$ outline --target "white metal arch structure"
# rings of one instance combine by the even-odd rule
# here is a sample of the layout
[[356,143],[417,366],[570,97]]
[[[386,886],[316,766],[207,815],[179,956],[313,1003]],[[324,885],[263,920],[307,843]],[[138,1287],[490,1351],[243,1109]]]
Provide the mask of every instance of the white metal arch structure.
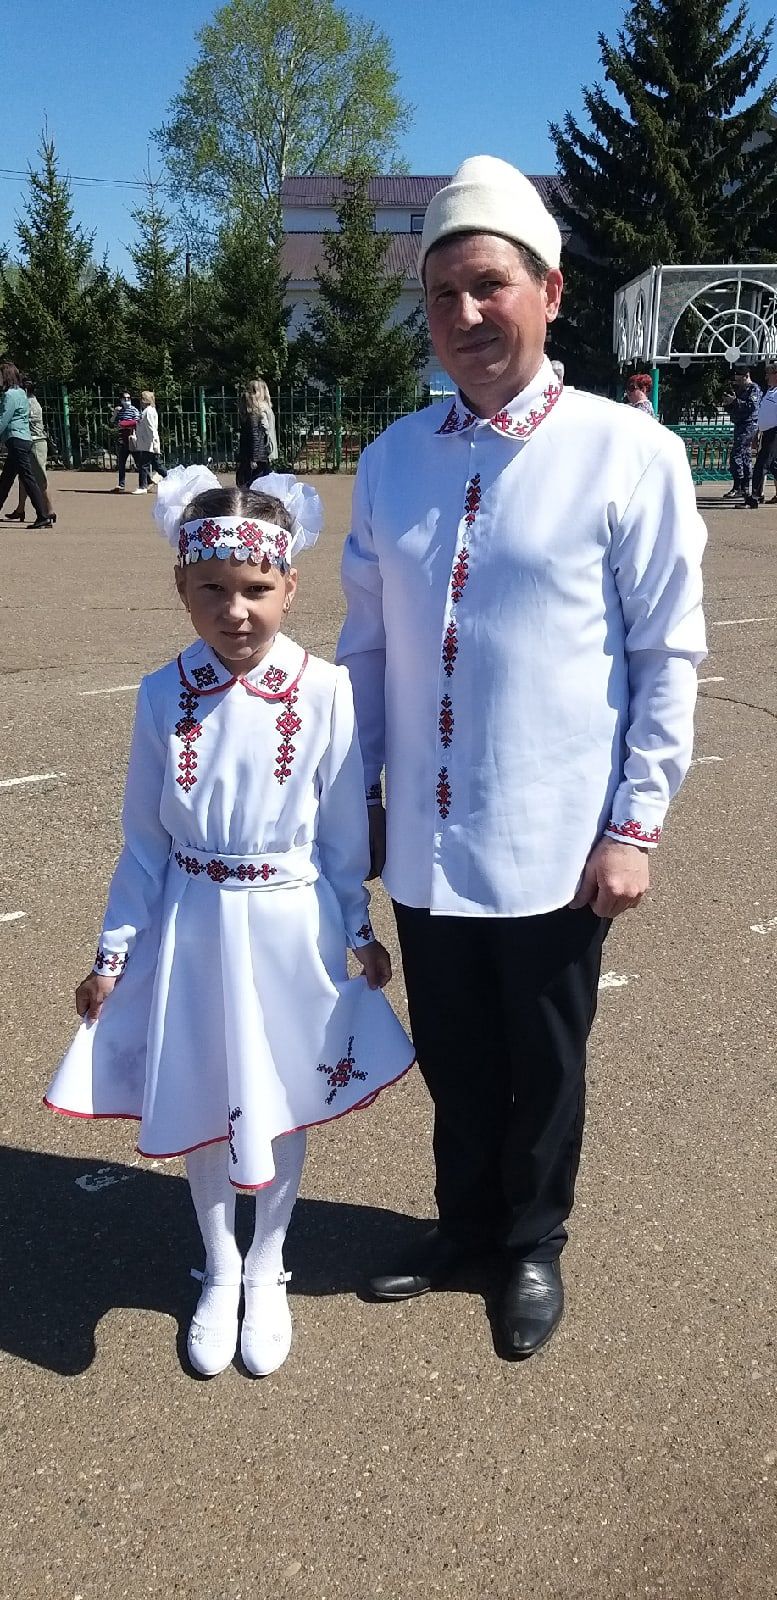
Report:
[[696,361],[719,358],[732,365],[743,360],[755,364],[777,353],[777,263],[722,264],[710,265],[656,265],[616,292],[613,325],[613,348],[619,363],[644,362],[654,366],[675,362],[685,369]]

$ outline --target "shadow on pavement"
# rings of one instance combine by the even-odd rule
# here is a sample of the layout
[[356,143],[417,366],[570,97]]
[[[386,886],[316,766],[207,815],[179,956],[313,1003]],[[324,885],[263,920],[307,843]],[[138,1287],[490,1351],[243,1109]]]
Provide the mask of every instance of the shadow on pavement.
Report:
[[[0,1223],[3,1245],[3,1292],[0,1296],[0,1349],[65,1376],[85,1372],[95,1356],[95,1330],[102,1317],[113,1308],[128,1307],[168,1314],[178,1322],[178,1351],[184,1353],[186,1334],[197,1296],[189,1268],[202,1265],[202,1247],[185,1179],[145,1165],[134,1167],[0,1146]],[[304,1296],[360,1292],[371,1272],[377,1271],[428,1224],[377,1207],[301,1198],[295,1210],[284,1260],[293,1277],[290,1291]],[[253,1207],[248,1197],[238,1197],[238,1234],[245,1250],[253,1227]]]

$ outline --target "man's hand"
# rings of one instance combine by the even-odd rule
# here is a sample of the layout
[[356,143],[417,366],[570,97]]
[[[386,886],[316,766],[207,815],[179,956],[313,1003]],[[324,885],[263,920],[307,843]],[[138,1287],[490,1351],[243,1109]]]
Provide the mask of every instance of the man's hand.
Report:
[[389,953],[383,945],[374,939],[369,944],[356,948],[353,953],[362,966],[370,989],[382,989],[390,981],[392,974],[391,962]]
[[368,807],[370,854],[370,869],[367,882],[380,876],[384,868],[386,855],[386,814],[382,804],[373,804]]
[[649,867],[647,851],[631,844],[626,844],[604,837],[594,847],[586,863],[579,889],[570,905],[570,909],[579,909],[589,904],[596,915],[611,919],[639,904],[649,887]]
[[78,986],[75,993],[76,1009],[79,1016],[89,1021],[97,1021],[105,1000],[115,987],[119,975],[113,976],[105,976],[91,972]]

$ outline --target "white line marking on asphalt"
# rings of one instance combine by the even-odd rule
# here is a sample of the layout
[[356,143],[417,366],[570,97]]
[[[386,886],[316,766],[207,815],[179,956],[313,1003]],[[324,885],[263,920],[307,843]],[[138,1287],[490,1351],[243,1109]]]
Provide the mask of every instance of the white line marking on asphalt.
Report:
[[103,1188],[128,1180],[129,1174],[111,1166],[103,1166],[74,1180],[76,1185],[88,1192],[94,1192]]
[[711,676],[709,677],[702,677],[697,680],[699,684],[710,683],[722,683],[726,681],[724,677],[720,676]]
[[728,619],[713,621],[710,626],[734,626],[765,623],[775,620],[773,617],[743,617],[745,618]]
[[777,915],[762,923],[757,923],[750,926],[750,931],[762,935],[777,931]]
[[608,971],[601,974],[598,986],[599,990],[605,990],[618,989],[627,986],[630,981],[638,980],[639,974],[634,974],[630,975],[618,974],[613,971]]
[[6,913],[0,914],[0,923],[9,923],[24,918],[27,914],[22,911],[15,911]]
[[87,691],[79,691],[79,697],[89,697],[127,692],[138,689],[140,685],[136,683],[112,687],[95,689]]
[[690,764],[692,766],[711,763],[721,763],[726,759],[716,755],[708,755],[706,756],[701,756],[693,759]]
[[47,773],[27,775],[8,779],[0,779],[0,789],[28,784],[44,782],[63,778],[65,774],[56,772],[51,772]]

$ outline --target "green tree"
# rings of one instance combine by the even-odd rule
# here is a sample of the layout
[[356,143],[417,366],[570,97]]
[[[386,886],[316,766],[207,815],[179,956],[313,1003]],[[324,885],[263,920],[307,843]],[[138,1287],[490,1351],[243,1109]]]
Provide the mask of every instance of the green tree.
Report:
[[212,331],[209,342],[210,368],[219,381],[243,382],[259,374],[276,382],[285,368],[287,357],[286,329],[290,312],[284,305],[286,283],[281,264],[282,231],[279,207],[274,202],[244,199],[220,229],[212,265],[211,284]]
[[170,119],[156,134],[178,190],[226,219],[244,194],[277,202],[285,175],[337,170],[355,159],[376,167],[390,158],[410,113],[398,96],[389,40],[372,25],[358,20],[333,0],[227,0],[198,35],[200,52],[170,107]]
[[120,273],[111,270],[106,257],[99,265],[87,270],[83,288],[73,373],[74,380],[86,389],[101,381],[112,388],[123,386],[128,380],[128,345],[126,315],[126,286]]
[[347,178],[345,193],[337,209],[339,231],[325,234],[326,268],[318,270],[319,299],[308,314],[308,327],[298,340],[297,356],[311,374],[328,383],[341,382],[349,391],[367,383],[375,389],[412,389],[428,357],[428,339],[420,306],[401,322],[394,319],[403,287],[403,276],[387,274],[385,263],[392,236],[374,230],[374,209],[368,197],[368,180],[364,175]]
[[18,363],[33,371],[39,379],[70,379],[79,365],[79,349],[84,327],[84,293],[92,258],[92,239],[73,220],[70,184],[59,176],[54,141],[44,129],[40,146],[41,170],[30,170],[28,212],[16,223],[21,255],[17,273],[6,277],[3,310],[3,320],[8,347]]
[[[554,328],[554,347],[570,364],[570,375],[587,384],[613,381],[616,369],[610,352],[613,296],[617,287],[655,263],[751,260],[773,256],[777,242],[777,141],[773,130],[774,80],[758,86],[769,59],[772,23],[758,34],[748,24],[747,5],[738,3],[732,15],[729,0],[633,0],[614,45],[599,34],[600,59],[615,99],[598,84],[583,93],[590,127],[584,130],[569,113],[561,126],[550,125],[563,185],[561,210],[571,230],[566,256],[565,315]],[[673,374],[676,408],[681,391],[689,400],[709,382],[710,374],[697,369],[687,375]]]
[[126,286],[129,341],[133,372],[141,383],[148,384],[162,375],[166,351],[169,362],[178,370],[185,358],[186,340],[186,288],[181,270],[181,252],[171,244],[171,222],[160,201],[158,184],[149,177],[145,185],[146,201],[131,213],[138,230],[136,241],[128,248],[135,270],[135,282]]

